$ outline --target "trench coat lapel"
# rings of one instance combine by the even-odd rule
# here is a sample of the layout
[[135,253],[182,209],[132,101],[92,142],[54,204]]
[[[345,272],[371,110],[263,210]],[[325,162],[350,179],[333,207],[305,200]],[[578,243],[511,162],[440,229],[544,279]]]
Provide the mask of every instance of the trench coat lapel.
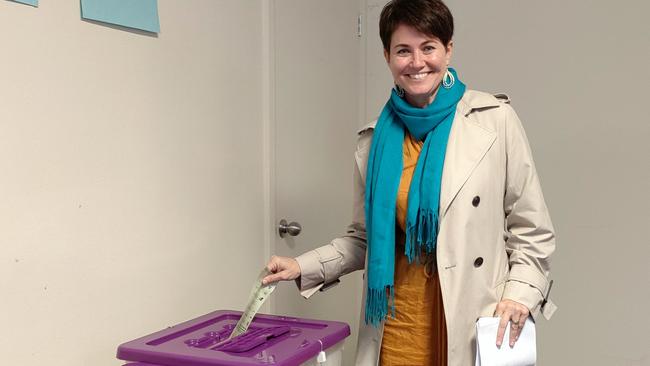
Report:
[[442,219],[460,190],[469,178],[476,167],[491,147],[496,139],[496,132],[492,131],[485,127],[480,125],[468,115],[472,110],[471,106],[464,105],[457,110],[449,137],[446,153],[442,176],[440,208],[439,214]]

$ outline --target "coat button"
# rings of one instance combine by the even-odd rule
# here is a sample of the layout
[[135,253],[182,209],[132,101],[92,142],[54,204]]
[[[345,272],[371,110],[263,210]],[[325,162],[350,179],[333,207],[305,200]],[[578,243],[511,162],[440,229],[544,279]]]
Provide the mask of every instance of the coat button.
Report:
[[479,196],[475,196],[472,201],[472,205],[475,207],[479,207],[478,206],[480,202],[480,198]]
[[478,268],[479,267],[483,264],[483,258],[481,257],[477,257],[474,262],[474,267]]

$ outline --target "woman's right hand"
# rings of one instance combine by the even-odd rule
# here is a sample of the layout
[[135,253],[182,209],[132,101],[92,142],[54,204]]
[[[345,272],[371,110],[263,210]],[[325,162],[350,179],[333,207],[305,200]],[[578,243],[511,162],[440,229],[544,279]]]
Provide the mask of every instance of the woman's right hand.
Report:
[[272,256],[269,261],[266,267],[271,274],[263,278],[262,283],[266,285],[273,282],[293,280],[301,276],[301,270],[297,261],[293,258],[288,257]]

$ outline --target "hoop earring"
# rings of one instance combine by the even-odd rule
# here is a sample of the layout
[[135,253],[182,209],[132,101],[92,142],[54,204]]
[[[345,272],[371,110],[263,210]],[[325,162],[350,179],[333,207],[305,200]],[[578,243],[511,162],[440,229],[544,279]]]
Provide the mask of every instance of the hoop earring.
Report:
[[449,89],[453,86],[455,82],[455,78],[452,73],[448,70],[447,70],[443,76],[442,83],[443,87],[447,89]]
[[395,84],[395,88],[397,95],[401,98],[403,98],[405,93],[405,90],[399,86],[400,85]]

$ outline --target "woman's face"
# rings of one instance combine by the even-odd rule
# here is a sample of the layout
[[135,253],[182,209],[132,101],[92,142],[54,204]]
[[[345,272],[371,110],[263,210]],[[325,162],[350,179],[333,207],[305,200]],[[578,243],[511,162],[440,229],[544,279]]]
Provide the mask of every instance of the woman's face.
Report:
[[404,89],[406,101],[415,106],[424,107],[432,101],[450,62],[453,45],[451,41],[446,47],[437,37],[428,36],[407,25],[399,25],[392,34],[390,46],[390,50],[383,52],[396,84]]

